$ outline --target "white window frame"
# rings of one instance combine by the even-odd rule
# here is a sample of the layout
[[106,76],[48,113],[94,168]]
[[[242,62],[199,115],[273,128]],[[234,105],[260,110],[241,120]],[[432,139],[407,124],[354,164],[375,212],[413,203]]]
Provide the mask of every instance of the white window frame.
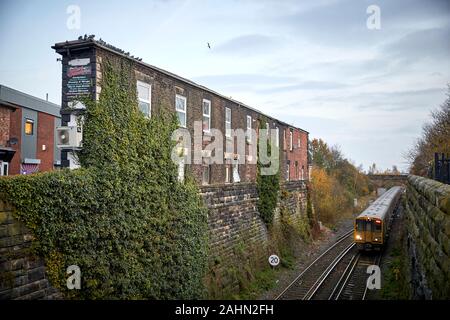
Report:
[[231,166],[227,164],[225,166],[225,183],[231,183],[231,172],[229,172],[233,170],[230,170]]
[[[26,118],[25,117],[24,130],[24,134],[28,136],[33,136],[35,131],[34,129],[35,127],[35,121],[34,119]],[[26,133],[27,124],[30,124],[31,126],[31,133]]]
[[239,165],[238,161],[234,161],[232,165],[231,164],[232,170],[232,178],[233,183],[237,183],[241,181],[240,179],[239,170]]
[[[232,118],[232,113],[230,108],[226,107],[225,108],[225,137],[227,138],[231,138]],[[230,121],[227,121],[227,115],[228,111],[230,115]],[[229,124],[229,129],[227,128],[227,124]]]
[[276,127],[276,144],[275,142],[276,147],[279,147],[279,127]]
[[287,167],[286,176],[286,181],[290,181],[290,162],[286,162]]
[[289,137],[290,151],[294,150],[293,149],[293,134],[292,130],[289,130]]
[[299,133],[298,138],[298,144],[297,148],[300,149],[301,143],[301,136]]
[[246,134],[247,142],[250,143],[252,142],[252,117],[249,115],[247,115],[246,120],[247,121],[246,124],[247,129]]
[[7,162],[0,161],[0,176],[3,176],[4,174],[4,167],[6,167],[6,176],[10,175],[9,174],[9,163]]
[[[203,132],[210,132],[211,128],[211,101],[207,99],[203,99],[202,104],[202,116],[203,114],[202,123],[202,128],[203,126],[203,119],[204,117],[208,118],[208,129],[203,128]],[[209,114],[205,114],[204,111],[204,105],[205,103],[209,105],[208,106]]]
[[149,105],[149,112],[148,116],[146,115],[144,115],[148,118],[152,117],[151,116],[151,84],[146,83],[138,80],[137,82],[137,86],[141,86],[148,89],[149,95],[149,100],[143,99],[139,97],[139,93],[137,89],[138,101],[146,103],[150,104]]
[[[180,126],[186,128],[187,126],[187,98],[184,96],[177,94],[176,93],[175,102],[175,111],[178,113],[184,113],[185,115],[184,120],[185,118],[185,123],[183,124],[180,123]],[[180,99],[184,101],[184,110],[178,109],[177,104],[177,99]]]

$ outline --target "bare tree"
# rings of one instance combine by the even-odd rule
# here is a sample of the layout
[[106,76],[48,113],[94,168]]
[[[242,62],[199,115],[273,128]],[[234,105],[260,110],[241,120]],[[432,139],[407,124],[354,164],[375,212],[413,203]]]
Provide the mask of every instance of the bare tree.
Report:
[[450,85],[448,85],[447,99],[445,101],[440,107],[431,112],[431,121],[425,124],[424,124],[421,137],[416,142],[414,146],[409,150],[405,156],[410,165],[410,172],[417,175],[426,176],[432,167],[433,165],[434,153],[439,153],[450,154]]

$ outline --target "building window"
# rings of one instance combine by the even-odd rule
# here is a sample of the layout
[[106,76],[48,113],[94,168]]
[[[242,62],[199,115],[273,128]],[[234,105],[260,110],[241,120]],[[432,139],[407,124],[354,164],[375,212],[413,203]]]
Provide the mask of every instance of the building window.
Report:
[[204,99],[203,100],[202,104],[203,116],[203,130],[204,132],[208,132],[210,131],[211,123],[211,101]]
[[226,164],[228,165],[225,165],[225,183],[231,183],[231,178],[230,165]]
[[275,146],[278,147],[279,147],[279,129],[280,128],[276,127],[276,137]]
[[202,183],[203,185],[207,185],[210,184],[210,165],[203,165],[202,176]]
[[148,84],[140,81],[137,81],[137,90],[139,105],[139,110],[143,113],[145,117],[150,118],[151,114],[151,85]]
[[289,137],[290,151],[294,150],[293,149],[293,134],[292,130],[289,130]]
[[300,177],[299,168],[298,161],[295,161],[295,178],[298,180]]
[[288,160],[286,164],[286,181],[290,181],[290,161]]
[[304,167],[302,164],[301,175],[301,180],[304,180]]
[[28,119],[26,119],[25,122],[25,134],[28,135],[33,135],[34,131],[34,120]]
[[270,135],[270,127],[268,122],[266,122],[267,137],[271,136]]
[[6,176],[8,175],[9,163],[7,162],[0,161],[0,176]]
[[286,133],[286,129],[284,129],[283,132],[283,149],[286,150],[287,148],[287,144]]
[[297,148],[300,149],[300,141],[301,143],[300,137],[300,133],[298,134],[297,143]]
[[226,107],[225,110],[225,135],[227,138],[231,138],[231,109]]
[[233,182],[240,182],[239,169],[239,165],[237,161],[236,160],[233,164]]
[[178,117],[180,126],[182,127],[186,127],[186,113],[187,109],[186,102],[186,97],[184,97],[180,95],[176,95],[176,110]]
[[247,142],[250,143],[251,143],[252,138],[251,140],[252,131],[251,133],[252,127],[252,117],[248,115],[247,116],[247,121],[246,125],[247,129],[246,134]]

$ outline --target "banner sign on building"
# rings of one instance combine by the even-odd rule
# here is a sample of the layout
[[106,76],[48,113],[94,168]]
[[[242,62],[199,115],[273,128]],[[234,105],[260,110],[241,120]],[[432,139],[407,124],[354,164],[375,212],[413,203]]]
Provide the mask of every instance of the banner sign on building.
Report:
[[82,59],[73,59],[68,62],[67,73],[67,98],[73,98],[84,95],[90,94],[91,90],[91,67],[89,58]]

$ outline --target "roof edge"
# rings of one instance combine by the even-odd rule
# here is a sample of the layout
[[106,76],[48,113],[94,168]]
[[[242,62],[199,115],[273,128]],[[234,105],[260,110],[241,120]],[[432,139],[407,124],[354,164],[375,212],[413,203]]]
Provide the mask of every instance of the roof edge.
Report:
[[177,80],[187,83],[187,84],[208,92],[226,100],[237,104],[248,109],[278,122],[283,125],[297,129],[308,134],[309,132],[301,128],[280,120],[272,116],[266,114],[259,110],[239,101],[226,96],[193,81],[147,63],[142,61],[142,59],[133,56],[123,50],[109,44],[108,44],[100,38],[99,40],[95,40],[93,36],[78,37],[78,40],[74,40],[56,43],[51,48],[55,50],[57,53],[62,54],[62,50],[71,49],[81,49],[85,47],[98,47],[100,48],[121,56],[134,62],[158,72],[160,72]]

